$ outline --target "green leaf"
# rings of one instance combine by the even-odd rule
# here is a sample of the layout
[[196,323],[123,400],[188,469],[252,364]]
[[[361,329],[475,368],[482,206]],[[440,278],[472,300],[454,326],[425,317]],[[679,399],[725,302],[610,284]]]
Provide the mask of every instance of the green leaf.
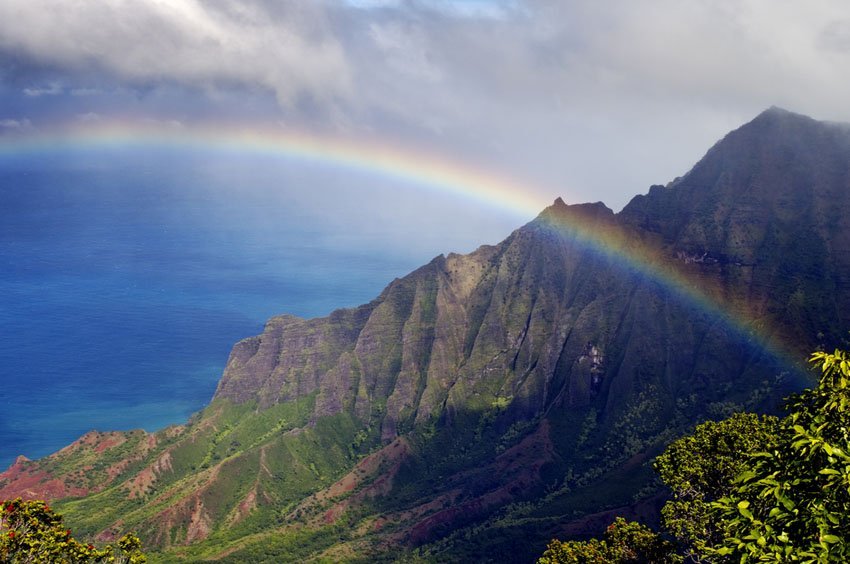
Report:
[[826,518],[832,523],[836,525],[840,524],[840,520],[838,516],[832,513],[826,513]]
[[755,477],[756,477],[756,473],[750,470],[748,470],[743,472],[735,478],[734,482],[744,482],[750,480]]

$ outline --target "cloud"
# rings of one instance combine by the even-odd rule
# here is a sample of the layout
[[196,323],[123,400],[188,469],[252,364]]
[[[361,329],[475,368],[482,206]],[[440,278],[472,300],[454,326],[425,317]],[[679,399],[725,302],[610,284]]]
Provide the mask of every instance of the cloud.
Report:
[[63,93],[64,90],[59,83],[52,83],[48,85],[40,87],[29,87],[23,89],[23,93],[27,96],[33,97],[57,95]]
[[31,131],[33,128],[31,121],[25,118],[21,119],[13,119],[7,118],[5,119],[0,119],[0,136],[4,133],[25,133]]
[[103,116],[95,112],[87,112],[87,113],[76,115],[76,121],[80,123],[89,124],[94,124],[103,122]]
[[103,94],[102,90],[95,88],[75,88],[70,90],[70,94],[73,96],[93,96]]
[[362,10],[383,10],[390,9],[431,11],[454,17],[483,18],[505,18],[522,3],[514,0],[384,0],[345,0],[342,4]]
[[399,7],[403,4],[402,0],[345,0],[347,5],[355,8],[367,10],[380,9],[391,7],[395,8]]
[[393,21],[382,25],[372,24],[369,28],[369,34],[375,46],[382,56],[383,67],[399,78],[430,83],[439,83],[442,77],[442,71],[430,58],[428,41],[421,29]]
[[185,0],[122,2],[115,0],[85,0],[70,4],[61,0],[10,0],[0,4],[0,48],[45,65],[66,69],[70,72],[98,70],[137,85],[165,82],[199,85],[238,84],[272,90],[282,105],[295,104],[301,95],[328,102],[347,90],[348,72],[343,50],[331,32],[321,3],[292,1],[274,2],[223,0],[208,2]]
[[415,4],[420,8],[433,10],[454,17],[478,19],[503,19],[508,17],[520,7],[522,3],[509,0],[421,0]]
[[[793,0],[613,0],[606,2],[587,0],[189,0],[123,2],[118,0],[7,0],[0,4],[0,59],[17,61],[6,74],[18,72],[17,82],[34,93],[61,87],[49,100],[53,108],[67,102],[69,115],[119,113],[127,108],[156,120],[248,119],[346,131],[432,147],[480,166],[503,170],[570,200],[603,198],[616,208],[630,195],[683,173],[723,134],[773,104],[824,119],[850,121],[850,76],[850,5],[842,0],[818,0],[803,5]],[[46,112],[46,96],[29,96],[22,113]],[[74,95],[97,90],[98,96]]]
[[160,120],[148,118],[142,121],[147,125],[157,127],[161,129],[176,131],[185,130],[185,124],[184,124],[178,120]]
[[[70,4],[61,0],[9,0],[0,5],[0,49],[68,73],[98,71],[140,88],[166,84],[181,84],[206,89],[233,86],[271,90],[284,108],[315,111],[386,112],[400,116],[413,114],[414,104],[424,100],[428,109],[446,111],[446,119],[453,119],[453,108],[477,104],[554,109],[568,105],[617,105],[617,99],[683,100],[686,96],[701,103],[744,103],[762,105],[769,95],[781,104],[813,106],[811,91],[794,92],[802,79],[835,93],[820,98],[836,110],[850,92],[850,85],[836,65],[850,62],[850,6],[841,1],[821,0],[803,8],[791,0],[650,1],[638,3],[622,0],[600,3],[587,0],[354,0],[342,1],[186,0],[121,2],[117,0],[84,0]],[[25,92],[32,96],[61,93],[60,83],[29,86]],[[75,94],[93,91],[88,85],[76,85]],[[429,91],[437,85],[449,92]]]
[[647,1],[614,0],[610,2],[551,0],[534,0],[503,6],[510,18],[454,17],[433,9],[434,3],[416,2],[371,16],[369,42],[355,60],[374,62],[355,73],[358,93],[366,105],[438,136],[437,142],[469,156],[494,162],[544,184],[603,198],[617,206],[625,203],[624,196],[682,174],[723,134],[774,104],[825,119],[850,120],[850,75],[850,50],[845,50],[850,3],[824,0],[802,6],[789,0]]

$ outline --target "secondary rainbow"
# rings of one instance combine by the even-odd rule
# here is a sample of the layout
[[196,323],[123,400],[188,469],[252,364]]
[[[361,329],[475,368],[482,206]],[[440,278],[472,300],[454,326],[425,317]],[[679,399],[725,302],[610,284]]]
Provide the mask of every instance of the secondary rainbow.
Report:
[[[432,190],[471,199],[530,220],[550,202],[527,184],[512,180],[506,175],[478,169],[445,156],[419,149],[411,150],[394,143],[317,134],[298,130],[278,128],[267,129],[228,127],[185,128],[181,126],[158,123],[92,123],[14,137],[0,138],[0,154],[11,155],[57,150],[79,150],[125,148],[184,149],[270,156],[326,164],[394,178]],[[771,329],[747,317],[746,309],[722,303],[666,262],[653,255],[653,251],[609,232],[601,233],[579,220],[568,229],[581,243],[660,284],[697,308],[716,318],[747,339],[753,340],[768,353],[791,366],[799,363],[799,358],[789,352],[771,336]]]

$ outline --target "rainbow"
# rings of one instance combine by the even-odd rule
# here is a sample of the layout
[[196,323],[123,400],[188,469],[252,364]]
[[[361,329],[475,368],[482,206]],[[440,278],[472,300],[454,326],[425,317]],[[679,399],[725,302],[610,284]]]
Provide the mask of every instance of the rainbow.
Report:
[[[146,122],[104,123],[97,122],[18,136],[0,137],[0,155],[10,156],[59,150],[126,148],[184,149],[270,156],[345,168],[396,179],[435,191],[473,200],[531,220],[551,201],[540,195],[544,192],[502,174],[495,174],[422,149],[409,150],[397,143],[369,141],[281,128],[198,127],[190,129],[182,126]],[[587,248],[660,285],[696,308],[713,317],[799,374],[800,356],[783,345],[772,328],[754,317],[745,302],[731,300],[718,289],[708,286],[705,279],[680,267],[674,260],[617,228],[602,227],[597,223],[575,215],[566,225],[562,222],[547,222],[550,227],[568,235]]]
[[261,128],[246,129],[228,126],[187,128],[175,124],[149,123],[95,123],[14,137],[0,138],[0,154],[30,153],[51,150],[114,148],[171,148],[185,150],[220,151],[225,153],[263,155],[336,166],[397,179],[432,190],[476,201],[528,219],[532,218],[552,200],[541,196],[541,190],[530,190],[529,184],[510,179],[506,174],[494,174],[419,148],[412,150],[403,148],[401,143],[381,142],[312,133],[295,129]]

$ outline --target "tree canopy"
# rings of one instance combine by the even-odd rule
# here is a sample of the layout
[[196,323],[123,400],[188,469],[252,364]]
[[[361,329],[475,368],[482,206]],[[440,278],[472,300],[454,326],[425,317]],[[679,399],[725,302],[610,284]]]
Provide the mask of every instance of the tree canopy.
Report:
[[25,501],[20,498],[0,503],[0,562],[41,563],[94,563],[139,564],[146,562],[146,558],[141,551],[141,541],[133,534],[128,534],[120,538],[115,545],[107,545],[101,548],[74,539],[71,530],[64,525],[62,516],[56,513],[43,501]]

